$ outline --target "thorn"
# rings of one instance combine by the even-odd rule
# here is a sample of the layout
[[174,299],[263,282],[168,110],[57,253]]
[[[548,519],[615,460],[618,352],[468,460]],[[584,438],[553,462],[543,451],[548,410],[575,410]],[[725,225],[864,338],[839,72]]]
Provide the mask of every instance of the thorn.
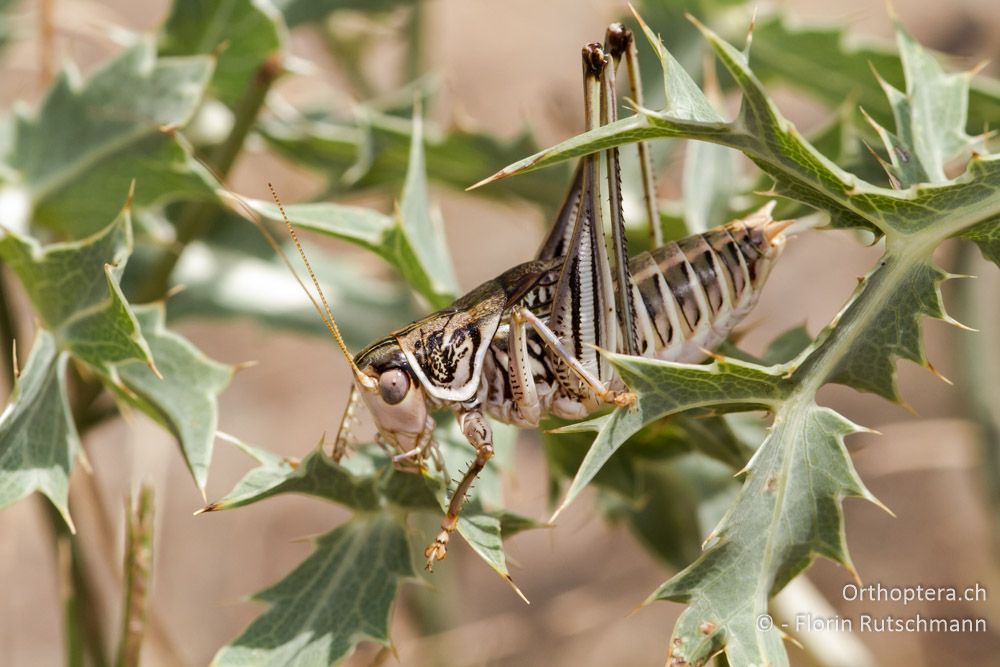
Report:
[[19,380],[20,375],[20,371],[17,353],[17,343],[16,338],[12,338],[12,370],[15,383]]
[[914,417],[919,417],[919,413],[915,409],[915,408],[902,398],[897,396],[896,401],[899,406],[911,413]]
[[531,605],[530,601],[521,590],[514,582],[512,578],[509,574],[504,574],[504,578],[514,591],[526,604]]
[[238,363],[232,366],[234,373],[236,373],[255,367],[259,365],[259,361],[255,360],[249,360],[242,362]]
[[984,59],[971,68],[968,72],[969,77],[975,77],[985,69],[990,63],[989,59]]
[[221,504],[217,502],[213,502],[193,512],[193,516],[198,516],[204,513],[213,512],[221,509]]
[[228,39],[224,40],[217,45],[210,54],[212,57],[217,58],[224,52],[228,49],[230,44]]
[[164,303],[174,296],[186,290],[187,286],[182,284],[178,284],[169,288],[161,298],[160,301]]
[[865,489],[864,499],[867,500],[888,514],[894,519],[898,518],[896,514],[878,498]]
[[465,189],[466,192],[474,190],[498,180],[505,178],[516,172],[505,173],[507,168],[505,168],[481,180]]
[[160,133],[165,134],[170,136],[174,135],[179,128],[179,124],[175,123],[170,123],[168,124],[160,125],[157,129]]
[[131,209],[135,188],[136,181],[134,177],[130,182],[130,183],[126,199],[122,208],[123,212],[132,210]]
[[80,463],[81,468],[89,475],[93,475],[93,468],[85,450],[81,447],[79,450],[78,456]]
[[794,637],[788,634],[779,628],[778,630],[782,637],[782,639],[789,642],[795,646],[800,649],[804,649],[803,645]]
[[699,346],[699,350],[707,357],[712,359],[718,363],[726,363],[726,358],[722,355],[717,353],[704,347]]
[[968,326],[946,314],[941,320],[946,323],[956,327],[962,330],[971,332],[975,333],[979,333],[979,330]]
[[925,361],[925,367],[934,375],[939,379],[949,385],[954,386],[953,382],[937,370],[929,361]]
[[758,8],[756,4],[752,8],[752,13],[747,32],[747,35],[743,51],[744,56],[749,60],[749,55],[751,47],[754,29],[756,24]]

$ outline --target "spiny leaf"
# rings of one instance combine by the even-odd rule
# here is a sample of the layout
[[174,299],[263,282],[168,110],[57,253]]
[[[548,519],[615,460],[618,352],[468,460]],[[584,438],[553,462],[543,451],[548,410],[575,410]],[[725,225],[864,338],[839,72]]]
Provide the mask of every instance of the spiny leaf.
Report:
[[33,207],[35,223],[47,225],[73,238],[81,238],[101,228],[114,215],[131,180],[137,181],[134,205],[141,206],[183,198],[210,198],[213,178],[195,163],[188,150],[175,138],[172,128],[182,126],[191,118],[212,73],[212,60],[206,57],[156,58],[152,43],[145,39],[100,68],[81,84],[72,69],[62,73],[48,93],[35,117],[17,116],[11,151],[5,160],[15,171],[7,177],[26,192]]
[[268,57],[279,50],[282,44],[284,28],[281,16],[270,3],[254,0],[231,0],[207,3],[196,0],[173,0],[170,14],[159,37],[159,51],[162,56],[183,56],[213,53],[221,47],[210,87],[212,93],[228,106],[236,104],[247,89],[258,66]]
[[[285,205],[285,211],[292,223],[298,228],[305,229],[353,243],[380,256],[398,270],[406,282],[420,289],[420,293],[434,305],[442,305],[450,301],[432,291],[430,272],[434,269],[421,264],[408,238],[400,229],[398,220],[370,209],[324,202]],[[280,212],[272,203],[256,200],[247,200],[247,205],[269,221],[281,221]]]
[[[914,153],[932,181],[939,184],[948,180],[945,174],[945,164],[971,145],[974,139],[965,133],[970,73],[952,74],[946,73],[936,59],[918,45],[897,20],[896,35],[906,81],[906,107],[902,106],[890,96],[898,133],[905,142],[913,147]],[[903,113],[910,115],[904,120]]]
[[[237,440],[230,441],[262,464],[249,472],[226,497],[205,507],[205,511],[216,511],[248,505],[272,496],[287,493],[300,493],[339,503],[357,511],[377,511],[392,505],[402,510],[442,513],[448,502],[447,487],[441,476],[429,473],[414,474],[397,471],[381,451],[370,447],[358,447],[340,463],[335,462],[318,447],[300,462],[288,460]],[[484,512],[483,504],[501,506],[500,485],[495,466],[487,466],[477,482],[477,489],[464,509],[457,531],[491,568],[510,581],[501,540],[502,520],[517,527],[516,532],[541,524],[508,512]],[[455,474],[466,466],[474,454],[452,419],[441,421],[435,435],[446,462],[446,473]],[[513,429],[499,428],[496,443],[498,453],[505,453],[513,444]]]
[[94,235],[78,241],[42,246],[33,239],[8,231],[0,241],[0,255],[18,275],[45,327],[53,333],[60,348],[68,351],[114,382],[117,377],[116,365],[128,361],[140,361],[153,368],[153,357],[133,314],[121,293],[118,282],[132,247],[130,214],[127,208],[110,224]]
[[[682,137],[714,142],[739,149],[775,180],[774,192],[829,213],[832,226],[865,228],[878,233],[913,233],[937,224],[940,230],[956,234],[1000,213],[1000,160],[995,156],[972,159],[960,177],[939,185],[917,184],[905,190],[893,190],[872,185],[839,167],[813,147],[779,111],[747,64],[745,56],[706,28],[702,31],[744,94],[740,115],[732,123],[715,123],[696,116],[676,116],[669,113],[651,112],[627,118],[580,135],[505,168],[483,183],[614,146],[657,137]],[[951,212],[951,226],[940,225],[942,210]]]
[[134,308],[134,312],[144,337],[148,342],[161,377],[157,377],[146,365],[134,363],[123,364],[116,369],[126,390],[119,393],[159,422],[177,437],[186,462],[199,489],[204,490],[210,465],[218,417],[217,397],[231,381],[233,368],[208,359],[185,338],[166,329],[163,303],[155,303]]
[[0,509],[38,491],[48,497],[68,524],[72,527],[68,506],[68,479],[80,445],[68,400],[66,385],[67,356],[59,351],[53,336],[41,329],[35,340],[27,363],[16,384],[9,403],[0,418]]
[[961,238],[972,241],[977,245],[985,258],[1000,266],[1000,214],[998,216],[970,228],[961,234]]
[[405,529],[398,516],[386,513],[361,513],[350,521],[316,540],[314,552],[287,577],[256,595],[255,599],[270,605],[233,643],[221,649],[212,662],[216,667],[252,665],[333,665],[352,653],[358,642],[366,639],[389,645],[388,620],[400,580],[415,576]]
[[251,504],[272,496],[284,493],[299,493],[313,496],[339,503],[358,511],[377,511],[381,505],[379,490],[380,477],[369,470],[354,472],[335,462],[319,448],[311,452],[300,462],[287,459],[236,440],[230,441],[258,461],[261,465],[247,473],[223,499],[209,505],[205,511],[215,511],[235,508]]
[[[893,51],[890,44],[883,44],[870,40],[851,39],[843,27],[802,24],[790,21],[787,16],[778,13],[757,20],[754,26],[751,62],[754,71],[764,83],[787,85],[806,93],[832,107],[840,106],[846,100],[865,109],[881,126],[888,126],[893,120],[892,110],[878,83],[871,75],[873,69],[891,86],[901,88],[904,84],[904,69],[899,54]],[[971,133],[978,133],[1000,116],[1000,99],[995,81],[984,78],[972,79],[966,127]]]
[[772,628],[761,630],[755,620],[767,611],[768,599],[820,555],[833,559],[852,570],[843,529],[841,502],[846,496],[869,497],[851,464],[842,438],[858,429],[830,409],[793,402],[777,414],[773,430],[748,467],[747,478],[735,503],[716,529],[700,559],[658,589],[649,599],[667,599],[690,604],[675,626],[668,659],[678,664],[703,664],[724,647],[729,664],[744,665],[759,664],[788,665],[779,630]]
[[[894,298],[883,303],[876,318],[864,323],[864,334],[860,336],[852,324],[863,321],[855,312],[863,302],[855,299],[834,321],[834,326],[821,334],[821,340],[827,336],[845,337],[852,340],[849,351],[844,354],[828,380],[875,393],[894,402],[900,400],[896,381],[895,364],[897,359],[905,359],[927,367],[929,363],[924,352],[920,328],[921,320],[924,316],[940,319],[948,319],[943,307],[939,284],[950,276],[930,263],[919,263],[905,269],[907,274],[896,288]],[[859,290],[866,289],[868,281],[887,280],[890,274],[887,264],[880,264],[863,282]],[[884,262],[902,263],[902,258],[889,256]]]
[[732,360],[722,360],[706,366],[674,363],[609,354],[607,354],[630,389],[638,394],[638,402],[633,408],[616,410],[606,419],[594,425],[599,427],[598,434],[552,520],[575,499],[622,444],[646,424],[671,414],[696,408],[736,409],[748,406],[766,408],[777,405],[791,387],[782,379],[786,369],[782,367],[765,368]]

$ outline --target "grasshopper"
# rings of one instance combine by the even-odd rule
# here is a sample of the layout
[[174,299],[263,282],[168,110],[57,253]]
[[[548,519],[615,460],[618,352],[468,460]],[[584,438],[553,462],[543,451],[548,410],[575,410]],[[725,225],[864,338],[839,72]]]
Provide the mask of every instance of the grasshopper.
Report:
[[[662,243],[648,147],[641,141],[638,146],[653,249],[629,258],[626,245],[617,147],[583,157],[577,167],[568,194],[536,257],[489,280],[445,308],[393,332],[354,355],[348,351],[291,224],[284,219],[324,304],[320,313],[348,361],[354,377],[350,401],[332,455],[338,460],[345,453],[348,426],[359,397],[374,417],[381,441],[394,452],[394,463],[420,469],[429,457],[443,467],[433,439],[435,410],[451,410],[476,455],[453,492],[438,535],[425,551],[426,569],[443,559],[471,485],[494,453],[489,417],[523,428],[536,428],[544,415],[578,420],[606,406],[630,406],[635,400],[600,350],[681,362],[698,362],[722,341],[756,304],[765,280],[785,241],[783,232],[792,221],[773,221],[770,204],[748,217],[676,242]],[[607,29],[605,44],[589,43],[582,51],[586,129],[616,121],[615,69],[625,60],[633,99],[642,106],[636,48],[631,31],[618,22]],[[605,235],[605,220],[610,224],[611,255]]]

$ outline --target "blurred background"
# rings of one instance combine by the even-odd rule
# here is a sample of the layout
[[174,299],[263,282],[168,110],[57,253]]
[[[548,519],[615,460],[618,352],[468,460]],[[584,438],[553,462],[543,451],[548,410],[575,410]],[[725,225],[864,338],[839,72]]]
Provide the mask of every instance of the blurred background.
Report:
[[[1000,444],[982,440],[969,397],[965,355],[1000,343],[997,271],[975,256],[961,265],[981,276],[966,294],[947,283],[944,295],[952,313],[981,332],[978,337],[937,322],[925,323],[929,358],[954,387],[909,363],[900,364],[900,386],[910,409],[839,387],[827,387],[820,398],[849,418],[882,433],[852,436],[847,442],[860,475],[896,518],[863,501],[845,503],[847,537],[858,573],[866,584],[984,586],[990,595],[986,602],[901,604],[844,602],[840,588],[853,581],[850,573],[821,560],[807,577],[837,611],[851,618],[863,612],[988,618],[988,633],[974,634],[854,634],[858,660],[887,665],[1000,665],[1000,570],[997,566],[997,519],[984,473],[984,452]],[[400,665],[497,665],[661,665],[679,604],[638,605],[672,572],[640,547],[627,528],[604,521],[587,496],[572,506],[552,529],[525,532],[507,543],[513,576],[533,604],[527,606],[464,545],[454,548],[427,586],[407,584],[393,614],[392,634]],[[88,433],[86,447],[94,473],[76,466],[70,499],[104,616],[116,619],[123,530],[120,519],[125,496],[144,480],[156,487],[156,564],[145,665],[204,665],[264,608],[244,598],[283,577],[310,552],[307,537],[326,532],[347,516],[332,504],[287,495],[242,510],[192,517],[203,502],[170,436],[140,415],[110,421]],[[413,21],[406,7],[371,18],[355,11],[335,14],[335,32],[365,35],[365,74],[379,92],[398,88],[407,73],[434,73],[439,87],[426,114],[441,127],[456,124],[513,139],[528,129],[542,147],[582,131],[578,49],[628,12],[624,2],[591,0],[508,1],[426,0],[419,9],[419,54],[400,36]],[[258,362],[236,376],[220,403],[220,429],[283,455],[305,456],[323,433],[335,433],[349,385],[346,367],[329,339],[280,331],[244,320],[217,322],[189,319],[175,326],[209,356],[228,363]],[[156,31],[170,10],[167,0],[47,0],[14,3],[12,29],[0,68],[0,106],[36,105],[51,71],[70,59],[85,73],[121,49],[123,34]],[[43,500],[37,496],[0,512],[0,665],[60,665],[63,652],[56,556],[43,517]],[[813,336],[837,312],[879,253],[848,232],[808,233],[790,242],[746,328],[742,346],[757,353],[777,334],[803,322]],[[461,288],[467,289],[532,256],[542,236],[549,208],[525,201],[495,200],[433,185]],[[1000,13],[995,0],[959,0],[945,5],[924,0],[894,0],[895,11],[920,43],[953,56],[952,65],[966,69],[1000,54]],[[275,87],[282,103],[348,109],[361,95],[351,73],[330,57],[319,29],[306,27],[290,32],[298,70]],[[323,178],[279,157],[257,138],[240,157],[227,182],[239,194],[266,199],[269,180],[287,203],[316,197],[327,187]],[[852,39],[892,41],[891,19],[881,2],[790,0],[779,6],[795,22],[847,26]],[[510,509],[542,520],[550,511],[545,460],[535,433],[523,433],[504,485]],[[233,447],[217,445],[207,500],[219,499],[253,464]],[[793,90],[779,86],[775,95],[781,110],[806,132],[821,125],[831,111]],[[680,198],[680,155],[660,164],[659,195]],[[309,240],[365,263],[360,281],[389,273],[379,261],[345,245]],[[392,196],[366,193],[336,200],[391,210]],[[959,247],[949,244],[938,258],[947,269],[959,267]],[[470,184],[505,165],[485,161],[464,179]],[[364,644],[348,665],[369,665],[378,649]],[[789,645],[793,664],[811,665],[808,655]],[[653,24],[669,48],[674,26]],[[558,192],[569,173],[551,172]],[[748,11],[730,17],[747,24]]]

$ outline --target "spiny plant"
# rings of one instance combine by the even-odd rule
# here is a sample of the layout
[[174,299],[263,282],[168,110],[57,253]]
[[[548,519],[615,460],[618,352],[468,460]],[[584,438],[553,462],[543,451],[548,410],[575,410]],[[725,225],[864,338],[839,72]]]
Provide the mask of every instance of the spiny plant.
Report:
[[[674,664],[702,664],[722,652],[732,665],[788,664],[780,632],[755,625],[771,598],[820,554],[850,568],[840,504],[847,495],[872,499],[854,470],[842,441],[862,428],[815,400],[818,389],[833,382],[898,400],[894,366],[899,357],[927,366],[919,330],[923,316],[947,320],[938,286],[949,277],[930,257],[950,237],[972,241],[992,263],[1000,261],[1000,163],[980,133],[1000,112],[1000,94],[993,80],[947,72],[899,26],[896,55],[881,48],[847,49],[838,31],[792,28],[776,16],[757,23],[752,48],[741,52],[706,27],[679,27],[673,56],[643,24],[664,83],[645,95],[656,106],[516,162],[498,175],[527,174],[475,191],[553,207],[566,179],[533,170],[612,146],[653,138],[665,152],[687,138],[683,216],[670,207],[662,216],[668,231],[697,230],[746,209],[754,191],[782,199],[785,215],[825,214],[832,228],[862,230],[884,241],[884,253],[840,312],[814,340],[799,328],[781,337],[758,359],[734,348],[705,365],[683,365],[611,356],[639,400],[635,410],[617,410],[544,439],[554,492],[569,479],[560,510],[593,484],[607,513],[625,520],[652,552],[682,570],[649,597],[688,603],[668,645]],[[177,317],[250,317],[271,325],[318,332],[323,325],[304,308],[289,305],[277,314],[223,289],[229,276],[248,274],[273,281],[286,270],[240,215],[279,219],[271,203],[233,198],[222,185],[252,133],[277,154],[326,177],[325,196],[378,188],[400,199],[394,214],[319,201],[286,208],[296,226],[353,243],[395,267],[397,276],[361,290],[351,280],[353,267],[330,253],[310,252],[351,342],[363,344],[421,309],[447,304],[458,291],[436,213],[428,201],[428,180],[459,188],[484,164],[503,164],[535,150],[529,138],[504,143],[485,133],[427,128],[413,109],[413,93],[427,97],[426,81],[380,96],[360,65],[366,41],[341,34],[326,17],[338,10],[411,15],[419,29],[419,2],[176,2],[157,36],[143,36],[84,79],[70,67],[56,78],[37,110],[7,117],[0,133],[0,256],[18,278],[40,325],[0,423],[0,508],[40,491],[58,512],[52,529],[73,547],[68,480],[88,429],[121,410],[139,409],[174,434],[198,489],[205,490],[216,432],[218,399],[236,369],[208,359],[169,326]],[[409,528],[417,515],[439,515],[448,489],[439,476],[400,473],[376,446],[360,445],[339,464],[319,448],[298,462],[227,436],[259,464],[208,511],[238,508],[284,493],[306,494],[350,508],[352,519],[315,540],[314,552],[286,577],[256,596],[270,606],[214,658],[216,664],[333,664],[351,654],[362,640],[389,644],[389,616],[401,583],[416,576],[410,552],[428,539]],[[291,110],[275,101],[273,86],[286,72],[288,28],[308,24],[319,27],[360,94],[379,98],[345,113]],[[542,524],[505,510],[497,471],[511,454],[515,432],[494,426],[499,465],[486,469],[458,531],[488,566],[509,580],[502,539]],[[130,543],[121,660],[135,665],[140,638],[128,619],[140,619],[149,544],[148,496],[142,496]],[[835,121],[808,140],[779,112],[761,82],[781,81],[838,108]],[[707,40],[742,100],[737,118],[726,121],[692,77],[701,68],[698,40]],[[67,615],[70,658],[86,651],[95,665],[106,663],[98,620],[87,616],[86,586],[76,587]],[[442,422],[437,433],[449,470],[459,469],[471,452],[453,422]],[[685,3],[655,3],[644,11],[654,26],[673,29]],[[2,350],[10,349],[19,324],[0,283]],[[758,166],[757,180],[744,187],[737,175],[737,150]],[[750,414],[760,438],[732,426],[748,410],[769,412],[771,423]],[[193,250],[210,253],[212,271],[192,271],[183,258]],[[728,499],[728,511],[704,526],[705,508]],[[722,17],[716,3],[695,4],[706,20]],[[883,145],[878,164],[863,147],[877,140]],[[864,108],[869,125],[858,123],[857,104]],[[164,301],[181,282],[188,289]]]

